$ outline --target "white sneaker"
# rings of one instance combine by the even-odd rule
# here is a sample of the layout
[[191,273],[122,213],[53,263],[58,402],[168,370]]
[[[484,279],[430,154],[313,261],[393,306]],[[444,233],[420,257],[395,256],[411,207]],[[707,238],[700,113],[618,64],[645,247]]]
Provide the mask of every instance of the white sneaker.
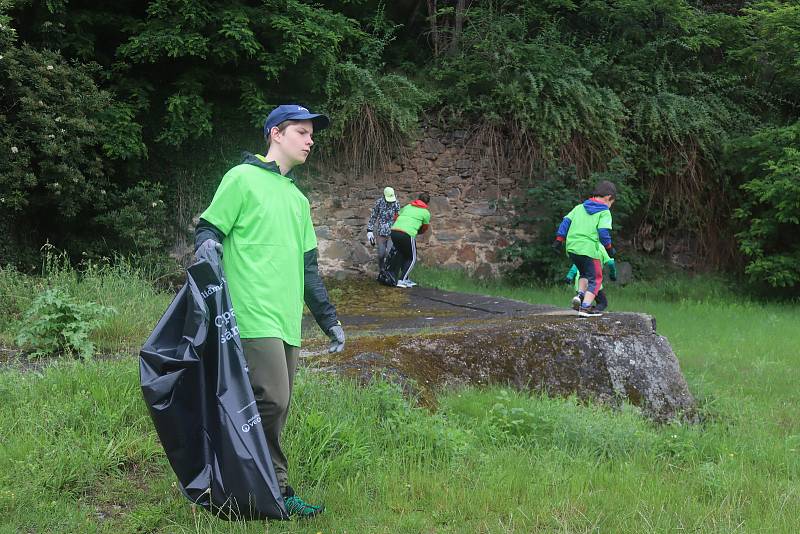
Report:
[[403,288],[408,288],[411,287],[407,285],[405,281],[401,280],[400,280],[396,282],[396,287]]
[[417,283],[407,279],[406,281],[405,279],[405,283],[407,287],[413,287],[418,285]]

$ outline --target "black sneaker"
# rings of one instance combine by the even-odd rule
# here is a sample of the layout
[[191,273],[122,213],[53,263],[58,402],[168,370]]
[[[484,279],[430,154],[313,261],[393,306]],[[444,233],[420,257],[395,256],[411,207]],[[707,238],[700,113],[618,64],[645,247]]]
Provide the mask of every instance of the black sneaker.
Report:
[[284,500],[287,511],[290,517],[295,517],[303,519],[313,517],[320,514],[325,510],[324,505],[312,505],[307,503],[295,494],[291,486],[287,486]]
[[579,316],[584,317],[596,317],[603,316],[601,312],[597,311],[594,305],[590,306],[585,306],[581,305],[580,309],[578,311]]

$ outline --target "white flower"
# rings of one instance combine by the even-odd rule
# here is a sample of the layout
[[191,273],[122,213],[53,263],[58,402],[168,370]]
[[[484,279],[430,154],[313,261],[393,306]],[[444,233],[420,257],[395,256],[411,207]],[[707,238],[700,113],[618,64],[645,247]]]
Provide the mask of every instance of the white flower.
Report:
[[104,195],[106,194],[106,190],[105,189],[101,189],[100,192],[103,196]]
[[4,59],[3,58],[2,54],[1,56],[0,54],[0,60]]
[[158,203],[157,202],[153,202],[151,205],[153,208],[157,207]]
[[56,117],[55,122],[59,122],[63,119],[60,116],[58,117]]
[[11,147],[11,151],[13,154],[17,154],[19,152],[18,147],[14,146]]
[[47,68],[47,70],[53,70],[53,66],[52,65],[48,65]]
[[55,135],[53,134],[49,134],[47,137],[50,139],[54,139],[55,137]]

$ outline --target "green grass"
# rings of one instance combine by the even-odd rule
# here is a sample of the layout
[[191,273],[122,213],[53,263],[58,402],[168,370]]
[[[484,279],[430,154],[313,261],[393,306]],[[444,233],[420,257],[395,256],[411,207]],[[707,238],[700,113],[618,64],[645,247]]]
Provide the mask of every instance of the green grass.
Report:
[[[285,435],[294,486],[311,502],[324,501],[329,510],[313,522],[224,522],[198,510],[195,514],[178,490],[139,393],[135,358],[58,363],[38,371],[0,370],[0,532],[306,532],[310,533],[415,532],[797,532],[800,513],[800,449],[798,315],[791,306],[738,300],[719,279],[674,279],[607,289],[612,310],[644,311],[656,315],[659,332],[669,339],[706,418],[704,425],[675,424],[657,427],[644,420],[633,406],[614,411],[568,399],[552,399],[495,388],[452,391],[443,396],[435,415],[405,400],[394,386],[380,382],[366,388],[301,370]],[[166,294],[155,294],[136,272],[126,276],[110,268],[93,276],[61,280],[77,295],[114,306],[145,306],[94,339],[104,347],[141,343],[169,300]],[[499,283],[482,284],[457,273],[419,269],[417,280],[423,284],[564,306],[571,295],[568,288],[509,287]],[[4,271],[0,276],[3,290],[44,283]]]
[[24,313],[31,305],[33,301],[47,287],[58,287],[79,302],[92,302],[113,308],[116,312],[91,336],[101,354],[128,353],[145,340],[173,297],[172,293],[154,290],[149,274],[123,260],[102,264],[89,264],[79,272],[69,267],[62,256],[45,256],[45,277],[33,277],[22,274],[12,269],[0,267],[0,303],[6,318],[0,326],[0,345],[10,346],[14,344]]

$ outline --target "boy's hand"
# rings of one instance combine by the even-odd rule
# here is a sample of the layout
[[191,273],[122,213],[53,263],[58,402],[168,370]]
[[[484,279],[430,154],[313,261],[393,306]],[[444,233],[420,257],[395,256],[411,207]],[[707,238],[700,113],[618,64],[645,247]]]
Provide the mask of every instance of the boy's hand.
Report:
[[329,329],[328,335],[330,339],[329,353],[335,353],[342,352],[345,342],[345,335],[341,323],[337,321],[337,324],[333,326]]
[[565,280],[566,283],[570,285],[574,283],[575,278],[570,276],[566,276],[564,280]]
[[369,242],[371,246],[375,246],[376,242],[374,235],[372,231],[368,231],[367,233],[367,237]]
[[616,264],[614,260],[613,259],[608,262],[609,270],[609,276],[611,281],[616,281],[617,279],[617,273]]
[[551,247],[556,253],[560,253],[561,251],[562,245],[562,241],[557,239],[552,243]]
[[611,246],[610,248],[607,248],[607,253],[610,258],[614,258],[616,256],[617,252],[615,248],[616,247]]
[[223,253],[223,245],[220,243],[212,239],[207,239],[199,246],[195,253],[195,257],[197,261],[203,260],[204,259],[208,260],[211,252],[213,249],[221,260]]

